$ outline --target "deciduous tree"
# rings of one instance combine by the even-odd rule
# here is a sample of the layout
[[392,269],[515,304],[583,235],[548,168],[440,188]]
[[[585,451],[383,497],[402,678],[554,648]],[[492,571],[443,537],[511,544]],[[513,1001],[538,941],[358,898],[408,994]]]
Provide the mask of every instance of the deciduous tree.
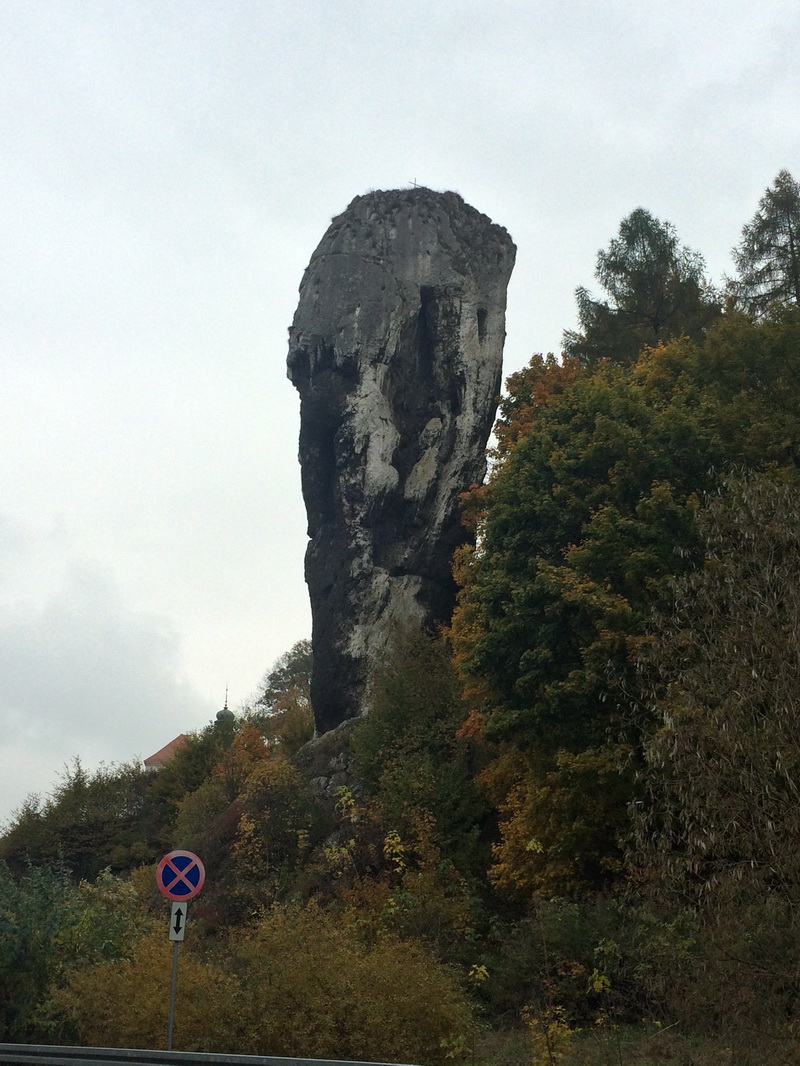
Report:
[[250,719],[258,724],[264,735],[273,742],[278,743],[287,754],[292,755],[313,736],[314,726],[310,695],[310,681],[313,658],[312,646],[310,640],[301,640],[279,658],[263,678],[260,688],[249,714]]
[[22,877],[14,877],[5,864],[0,863],[0,1039],[8,1041],[46,1040],[49,1034],[45,1006],[49,995],[74,969],[100,962],[125,958],[138,938],[153,926],[131,885],[105,871],[93,882],[82,882],[76,886],[64,869],[49,867],[31,867]]
[[269,714],[285,709],[288,703],[299,704],[310,708],[310,678],[313,660],[313,652],[310,640],[300,640],[275,661],[272,667],[265,675],[261,683],[259,693],[255,701],[256,706]]
[[[702,347],[684,339],[645,350],[629,369],[606,362],[552,388],[556,369],[539,359],[515,383],[524,401],[508,408],[526,424],[501,456],[489,485],[477,494],[478,545],[460,553],[456,570],[462,589],[453,625],[453,642],[472,706],[482,714],[485,736],[501,746],[501,758],[491,783],[503,834],[496,856],[498,883],[514,891],[562,892],[615,875],[621,856],[608,827],[621,827],[633,783],[627,767],[615,787],[609,755],[625,732],[626,706],[623,693],[652,608],[670,580],[702,561],[703,545],[694,518],[702,493],[713,490],[720,472],[731,464],[796,466],[800,433],[800,393],[791,384],[800,370],[800,316],[791,314],[760,325],[737,315],[711,329]],[[502,772],[503,759],[521,752],[524,782]],[[638,743],[635,734],[617,748],[618,764]]]

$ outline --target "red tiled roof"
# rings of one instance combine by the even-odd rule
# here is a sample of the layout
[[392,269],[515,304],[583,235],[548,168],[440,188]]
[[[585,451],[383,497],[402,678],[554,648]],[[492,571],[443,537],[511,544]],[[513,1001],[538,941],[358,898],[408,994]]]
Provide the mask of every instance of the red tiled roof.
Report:
[[179,734],[179,735],[155,753],[143,761],[146,768],[160,767],[170,761],[185,744],[188,738],[187,734]]

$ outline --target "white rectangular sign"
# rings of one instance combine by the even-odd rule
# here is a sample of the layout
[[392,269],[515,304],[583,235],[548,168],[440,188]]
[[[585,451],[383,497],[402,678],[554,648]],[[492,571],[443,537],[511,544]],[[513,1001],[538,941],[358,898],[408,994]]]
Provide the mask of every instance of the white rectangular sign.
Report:
[[169,931],[169,937],[170,941],[183,941],[185,936],[185,931],[188,912],[188,904],[184,902],[172,902]]

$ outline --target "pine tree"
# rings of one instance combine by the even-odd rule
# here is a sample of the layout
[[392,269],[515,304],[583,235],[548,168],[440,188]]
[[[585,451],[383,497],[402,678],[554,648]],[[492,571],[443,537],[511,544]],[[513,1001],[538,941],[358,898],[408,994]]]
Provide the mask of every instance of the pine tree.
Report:
[[672,224],[660,221],[644,208],[638,208],[621,222],[618,236],[611,240],[608,249],[598,252],[595,276],[608,296],[608,300],[596,299],[584,286],[576,289],[580,330],[564,332],[564,353],[578,358],[585,366],[606,358],[623,365],[632,363],[643,347],[684,335],[699,341],[704,330],[719,314],[719,307],[704,276],[704,262],[700,254],[680,244]]
[[781,170],[760,201],[754,218],[743,227],[741,242],[732,252],[739,279],[729,281],[729,291],[740,306],[757,317],[765,316],[773,304],[800,304],[800,186],[787,170]]

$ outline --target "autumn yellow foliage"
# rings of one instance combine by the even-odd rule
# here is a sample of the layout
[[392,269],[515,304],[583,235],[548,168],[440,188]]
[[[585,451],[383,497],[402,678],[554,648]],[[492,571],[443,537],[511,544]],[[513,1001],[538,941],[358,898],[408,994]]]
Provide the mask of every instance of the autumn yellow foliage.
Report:
[[[472,1026],[471,1010],[453,975],[418,944],[385,936],[365,944],[354,927],[343,923],[335,914],[312,907],[274,906],[254,925],[239,932],[207,960],[181,947],[178,974],[173,1047],[181,1050],[437,1064],[444,1058],[443,1047],[468,1034]],[[52,1011],[64,1030],[84,1044],[98,1046],[164,1048],[167,1031],[171,947],[164,934],[142,938],[132,959],[88,967],[72,974],[65,988],[54,994]]]

